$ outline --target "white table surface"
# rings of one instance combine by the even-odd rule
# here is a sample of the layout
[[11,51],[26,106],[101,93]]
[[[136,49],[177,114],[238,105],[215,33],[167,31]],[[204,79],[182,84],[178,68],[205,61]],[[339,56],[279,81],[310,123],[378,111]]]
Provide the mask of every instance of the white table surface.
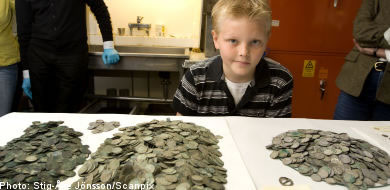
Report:
[[[107,121],[120,121],[121,125],[120,127],[131,126],[141,122],[145,122],[155,119],[163,120],[169,117],[172,120],[181,120],[187,122],[192,122],[210,129],[213,133],[224,137],[219,144],[223,155],[222,158],[228,171],[228,183],[225,188],[237,190],[264,189],[267,187],[281,187],[278,180],[282,176],[291,178],[299,189],[331,189],[339,190],[347,188],[340,186],[331,186],[323,182],[313,182],[310,177],[303,176],[293,169],[283,165],[281,161],[272,159],[269,156],[271,152],[264,147],[271,144],[273,137],[288,130],[305,129],[312,129],[327,130],[339,133],[345,133],[354,138],[362,139],[380,148],[390,154],[390,139],[380,135],[385,134],[390,136],[390,132],[379,132],[372,127],[376,127],[385,126],[390,127],[390,121],[345,121],[302,119],[270,119],[239,117],[188,117],[166,116],[147,116],[112,114],[64,114],[22,113],[12,113],[0,118],[0,126],[6,128],[0,135],[0,146],[4,145],[12,139],[22,135],[24,129],[28,127],[32,121],[39,121],[44,122],[54,120],[60,120],[65,121],[64,125],[76,129],[84,134],[81,138],[83,143],[89,145],[92,152],[96,151],[98,147],[106,138],[110,138],[117,130],[112,131],[99,134],[93,134],[87,129],[88,123],[100,119]],[[64,189],[79,177],[76,176],[65,181],[60,185],[60,189]],[[374,188],[379,190],[390,189],[390,186],[382,188]]]
[[[133,126],[138,123],[144,122],[148,122],[154,119],[163,120],[169,117],[172,120],[181,120],[185,122],[192,122],[210,129],[214,134],[223,136],[219,143],[220,149],[223,155],[221,159],[224,161],[224,166],[227,170],[227,180],[228,182],[225,187],[229,190],[237,190],[241,189],[246,190],[254,190],[256,189],[246,168],[240,156],[240,154],[233,140],[225,118],[220,117],[216,118],[210,117],[194,117],[160,116],[147,116],[135,115],[113,114],[82,114],[44,113],[11,113],[0,118],[0,127],[3,129],[0,134],[0,146],[6,145],[7,142],[24,134],[23,130],[30,126],[33,121],[39,121],[43,122],[52,121],[64,121],[64,125],[65,125],[83,133],[84,134],[81,138],[83,144],[89,145],[91,152],[96,151],[98,147],[107,138],[112,137],[112,134],[119,132],[118,129],[108,132],[97,134],[92,134],[90,130],[87,130],[89,123],[101,119],[107,122],[112,121],[119,121],[121,125],[120,127]],[[63,190],[70,186],[73,182],[77,180],[78,176],[69,178],[65,181],[60,183],[59,189]],[[75,169],[76,173],[81,166],[79,166]]]
[[[328,189],[335,190],[348,189],[342,186],[334,186],[329,185],[324,182],[313,182],[310,177],[303,176],[293,169],[284,165],[280,160],[275,160],[270,158],[271,151],[264,147],[272,143],[272,138],[289,130],[304,129],[315,129],[332,131],[338,133],[347,133],[350,137],[362,139],[380,148],[390,154],[390,140],[380,134],[387,134],[383,132],[378,132],[372,127],[383,126],[390,126],[390,122],[376,121],[367,122],[365,121],[346,121],[324,120],[300,119],[266,119],[254,118],[232,117],[226,117],[231,133],[240,152],[243,160],[256,186],[256,189],[264,189],[271,187],[280,186],[279,181],[279,177],[287,177],[293,180],[296,185],[304,188],[315,189]],[[389,190],[390,186],[374,189],[385,189]],[[389,132],[386,133],[390,136]]]

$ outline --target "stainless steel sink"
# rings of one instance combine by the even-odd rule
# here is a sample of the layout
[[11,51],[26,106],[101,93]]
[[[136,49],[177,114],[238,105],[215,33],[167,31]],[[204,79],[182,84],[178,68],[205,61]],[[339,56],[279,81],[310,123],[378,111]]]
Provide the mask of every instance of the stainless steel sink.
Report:
[[89,46],[89,68],[92,69],[119,70],[127,70],[150,71],[177,71],[182,72],[182,65],[186,59],[189,59],[189,55],[186,50],[186,48],[172,47],[162,47],[140,46],[115,46],[115,48],[118,52],[121,58],[120,63],[113,65],[104,65],[101,59],[101,56],[103,52],[103,46]]

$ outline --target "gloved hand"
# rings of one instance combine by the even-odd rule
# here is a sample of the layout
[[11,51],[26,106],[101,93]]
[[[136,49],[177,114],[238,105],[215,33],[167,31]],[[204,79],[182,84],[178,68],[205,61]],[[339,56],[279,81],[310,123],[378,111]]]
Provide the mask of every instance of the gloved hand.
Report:
[[102,57],[104,64],[117,64],[115,63],[119,62],[120,58],[118,52],[114,49],[104,49],[104,51]]
[[31,99],[32,99],[32,95],[31,88],[30,78],[24,78],[23,80],[22,87],[25,94]]

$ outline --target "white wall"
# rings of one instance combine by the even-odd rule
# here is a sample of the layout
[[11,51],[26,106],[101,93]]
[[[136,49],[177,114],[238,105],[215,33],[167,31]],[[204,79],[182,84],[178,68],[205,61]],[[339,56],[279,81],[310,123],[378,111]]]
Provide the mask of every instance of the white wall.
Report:
[[[176,38],[183,39],[183,43],[186,39],[188,45],[188,38],[198,43],[192,43],[194,47],[199,47],[201,27],[202,0],[104,0],[109,10],[112,22],[114,35],[117,33],[117,28],[126,28],[128,31],[128,23],[136,23],[137,16],[142,16],[143,17],[142,23],[148,24],[152,24],[151,33],[152,39],[155,35],[155,24],[161,24],[165,25],[167,38]],[[93,35],[100,33],[95,19],[93,15],[89,13],[88,20],[88,33],[92,35],[90,43],[95,44],[102,40],[99,38],[95,39]],[[159,45],[160,40],[153,45]],[[127,40],[122,38],[122,42]],[[131,39],[127,41],[131,44]],[[150,38],[148,41],[148,46],[150,43]],[[174,43],[178,43],[176,39]],[[170,43],[162,43],[166,45]]]

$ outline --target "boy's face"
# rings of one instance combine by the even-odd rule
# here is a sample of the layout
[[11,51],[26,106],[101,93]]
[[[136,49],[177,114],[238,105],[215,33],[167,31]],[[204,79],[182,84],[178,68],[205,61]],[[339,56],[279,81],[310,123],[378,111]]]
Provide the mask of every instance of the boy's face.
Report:
[[223,69],[226,77],[233,82],[246,82],[252,80],[254,77],[255,69],[261,58],[265,50],[268,37],[266,34],[265,28],[261,21],[253,21],[248,19],[247,17],[235,18],[221,18],[218,26],[219,32],[212,31],[213,39],[216,49],[219,49],[223,62]]

